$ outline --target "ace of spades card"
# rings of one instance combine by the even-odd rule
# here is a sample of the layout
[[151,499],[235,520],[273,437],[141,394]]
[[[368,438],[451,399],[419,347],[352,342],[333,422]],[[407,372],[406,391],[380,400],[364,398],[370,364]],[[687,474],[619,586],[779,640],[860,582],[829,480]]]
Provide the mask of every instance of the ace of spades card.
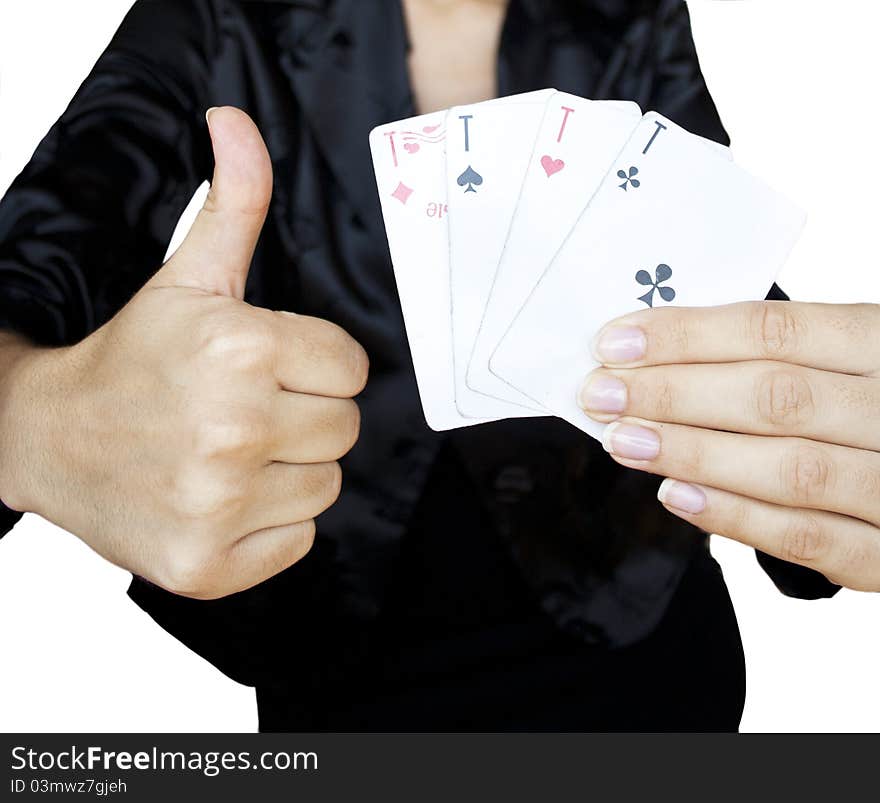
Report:
[[447,187],[449,210],[451,313],[456,406],[465,417],[524,417],[544,415],[543,411],[495,399],[473,391],[466,383],[467,366],[491,288],[494,274],[502,253],[548,99],[554,94],[554,90],[545,90],[493,101],[451,109],[447,121]]

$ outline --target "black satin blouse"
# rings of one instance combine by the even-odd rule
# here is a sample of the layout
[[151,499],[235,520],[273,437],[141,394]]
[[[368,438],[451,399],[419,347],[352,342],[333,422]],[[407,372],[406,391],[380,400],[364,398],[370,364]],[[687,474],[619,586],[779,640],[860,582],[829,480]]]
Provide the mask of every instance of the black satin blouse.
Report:
[[[705,536],[665,512],[655,499],[657,479],[616,466],[593,440],[558,419],[510,420],[443,435],[429,431],[422,416],[374,184],[366,135],[374,125],[415,114],[407,67],[407,38],[400,0],[138,0],[70,104],[0,204],[0,324],[49,345],[73,344],[110,318],[159,266],[179,215],[213,167],[203,111],[212,105],[239,105],[255,119],[266,140],[275,168],[274,200],[248,277],[247,302],[322,317],[340,324],[368,350],[371,378],[361,398],[362,435],[344,462],[344,490],[337,504],[319,518],[316,546],[300,564],[252,590],[210,603],[178,598],[134,577],[129,594],[165,627],[233,678],[274,693],[273,710],[295,707],[296,689],[342,688],[391,632],[446,634],[451,627],[452,585],[464,577],[459,595],[478,612],[455,621],[479,620],[499,597],[511,601],[505,617],[538,616],[566,638],[593,649],[630,648],[656,636],[686,572],[709,561]],[[500,95],[551,87],[588,97],[633,100],[704,136],[728,143],[699,67],[683,0],[511,0],[497,57]],[[836,588],[814,572],[758,556],[784,593],[806,597],[830,595]],[[432,587],[433,625],[406,608]],[[292,714],[272,721],[280,727],[317,727],[324,721]],[[728,606],[726,592],[700,597],[705,605]],[[397,629],[377,635],[377,624],[390,618]],[[20,515],[3,508],[4,532]],[[487,567],[482,579],[468,574],[470,563]],[[432,531],[425,545],[413,534]],[[490,575],[504,564],[504,581]]]

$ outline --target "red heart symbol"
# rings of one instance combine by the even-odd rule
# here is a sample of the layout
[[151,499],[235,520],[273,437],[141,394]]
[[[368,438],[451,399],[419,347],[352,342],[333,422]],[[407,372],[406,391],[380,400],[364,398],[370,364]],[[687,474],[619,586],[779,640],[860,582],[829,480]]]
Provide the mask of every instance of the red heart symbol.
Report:
[[412,154],[418,152],[420,148],[419,144],[413,142],[409,142],[404,144],[404,148],[408,153]]
[[563,160],[559,159],[554,160],[550,155],[544,155],[541,160],[541,164],[546,173],[548,178],[554,174],[560,171],[565,167],[565,163]]

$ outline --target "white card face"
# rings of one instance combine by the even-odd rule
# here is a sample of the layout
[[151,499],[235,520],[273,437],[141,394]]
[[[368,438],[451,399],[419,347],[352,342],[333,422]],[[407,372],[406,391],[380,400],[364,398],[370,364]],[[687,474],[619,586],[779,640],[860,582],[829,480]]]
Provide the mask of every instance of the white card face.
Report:
[[630,312],[671,303],[683,306],[716,305],[764,298],[799,236],[806,220],[803,211],[681,128],[657,114],[648,114],[620,155],[584,215],[510,327],[489,363],[494,373],[575,426],[598,438],[605,427],[588,419],[576,402],[577,393],[587,374],[597,366],[589,352],[590,341],[607,321]]
[[440,431],[481,423],[481,419],[463,418],[455,407],[450,316],[450,290],[445,168],[446,112],[438,112],[377,127],[370,133],[370,145],[393,266],[425,418],[430,428]]
[[467,366],[497,266],[502,253],[548,98],[555,94],[553,89],[484,103],[452,108],[447,119],[447,186],[449,222],[452,322],[456,403],[460,414],[469,417],[525,417],[544,413],[487,397],[468,388],[465,379]]
[[579,218],[616,157],[642,119],[638,104],[626,102],[594,102],[559,91],[547,103],[503,253],[492,280],[491,290],[468,363],[465,380],[472,390],[510,402],[534,405],[532,401],[490,372],[488,362],[494,349]]

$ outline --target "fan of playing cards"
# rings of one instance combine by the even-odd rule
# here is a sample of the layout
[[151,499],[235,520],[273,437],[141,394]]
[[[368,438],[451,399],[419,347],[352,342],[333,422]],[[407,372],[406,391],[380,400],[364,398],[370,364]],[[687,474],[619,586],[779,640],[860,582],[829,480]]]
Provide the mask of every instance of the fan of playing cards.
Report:
[[389,123],[371,131],[370,143],[388,240],[424,413],[432,429],[445,430],[511,417],[557,415],[598,438],[603,427],[586,418],[575,400],[581,382],[595,366],[589,342],[604,323],[627,312],[671,304],[701,306],[764,298],[804,227],[805,215],[792,203],[734,164],[728,149],[690,133],[655,112],[643,115],[636,103],[589,100],[548,89]]

